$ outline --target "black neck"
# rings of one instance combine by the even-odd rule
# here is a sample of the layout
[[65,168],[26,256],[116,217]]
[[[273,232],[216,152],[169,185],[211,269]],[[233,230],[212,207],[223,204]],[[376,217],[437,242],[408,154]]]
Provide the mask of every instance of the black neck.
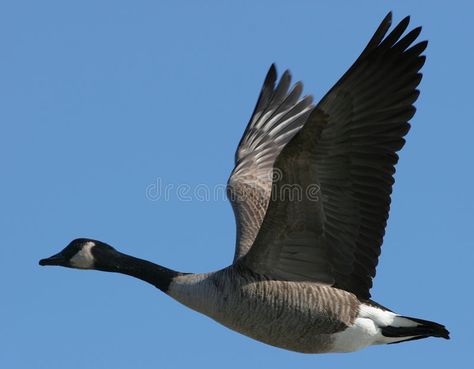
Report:
[[147,282],[153,285],[166,293],[173,278],[184,273],[180,273],[157,264],[121,253],[116,251],[104,253],[104,252],[95,253],[96,262],[95,263],[94,269],[111,272],[121,273],[132,276]]

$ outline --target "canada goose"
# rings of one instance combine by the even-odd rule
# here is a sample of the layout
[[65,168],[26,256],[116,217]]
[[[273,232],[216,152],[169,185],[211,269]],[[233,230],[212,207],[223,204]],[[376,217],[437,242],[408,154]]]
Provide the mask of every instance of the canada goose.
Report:
[[278,84],[275,66],[270,67],[253,114],[240,142],[235,157],[235,167],[228,182],[228,196],[234,209],[237,225],[237,242],[233,263],[220,271],[202,274],[181,273],[147,261],[123,254],[103,242],[89,239],[76,239],[58,254],[39,261],[40,265],[59,265],[65,267],[123,273],[146,281],[183,304],[214,319],[229,328],[260,341],[282,348],[305,353],[350,352],[372,345],[393,343],[429,337],[450,338],[445,326],[433,322],[399,315],[372,301],[370,292],[388,217],[397,153],[404,144],[419,92],[416,88],[421,80],[420,70],[425,61],[426,40],[414,44],[422,28],[415,28],[403,35],[409,24],[409,17],[405,18],[386,36],[391,24],[390,12],[354,64],[316,106],[310,96],[301,97],[302,85],[299,81],[291,88],[290,71],[284,72]]

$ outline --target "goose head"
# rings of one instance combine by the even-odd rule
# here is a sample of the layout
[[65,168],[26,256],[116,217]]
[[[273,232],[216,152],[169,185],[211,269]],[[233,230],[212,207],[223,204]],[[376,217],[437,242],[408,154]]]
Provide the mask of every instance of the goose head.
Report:
[[152,262],[121,253],[111,246],[103,242],[85,238],[81,238],[72,241],[60,252],[48,258],[39,260],[39,265],[53,265],[79,269],[91,269],[109,272],[119,273],[129,275],[142,280],[151,284],[165,292],[167,292],[169,286],[174,277],[188,273],[181,273]]
[[39,262],[40,265],[54,265],[79,269],[100,269],[104,261],[117,252],[113,247],[100,241],[84,238],[80,238],[72,241],[60,252],[48,258],[42,259]]

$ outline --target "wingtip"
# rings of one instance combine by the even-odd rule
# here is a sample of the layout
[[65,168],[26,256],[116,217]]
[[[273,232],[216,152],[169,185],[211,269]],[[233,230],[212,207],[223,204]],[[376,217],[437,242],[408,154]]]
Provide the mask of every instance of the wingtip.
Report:
[[404,23],[405,24],[406,22],[407,27],[410,21],[411,17],[409,14],[407,17],[406,15],[406,17],[402,19],[400,23]]
[[295,82],[295,83],[292,88],[294,90],[299,90],[300,95],[303,90],[304,86],[304,85],[302,81],[299,81]]
[[281,78],[279,79],[284,80],[288,79],[290,84],[292,78],[291,71],[288,69],[286,69],[283,74]]
[[277,71],[276,64],[274,63],[272,63],[269,69],[268,74],[270,75],[274,75],[276,79],[277,74]]
[[412,47],[412,48],[416,47],[417,49],[418,54],[421,55],[426,49],[428,45],[428,40],[423,40],[425,41],[421,41],[417,44]]
[[413,34],[413,38],[415,39],[421,34],[422,28],[423,27],[419,26],[416,27],[409,33]]
[[410,22],[410,17],[409,15],[405,17],[398,23],[398,24],[396,28],[398,28],[402,30],[403,33],[408,27]]
[[265,78],[263,86],[267,86],[269,85],[273,87],[277,79],[277,70],[275,64],[276,63],[272,63],[269,69]]

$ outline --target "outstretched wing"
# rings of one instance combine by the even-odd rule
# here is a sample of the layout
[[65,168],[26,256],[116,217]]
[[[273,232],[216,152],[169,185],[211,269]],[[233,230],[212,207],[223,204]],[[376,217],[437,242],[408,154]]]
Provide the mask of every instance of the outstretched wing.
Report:
[[[274,181],[271,198],[266,215],[254,244],[242,262],[255,271],[276,278],[290,280],[307,280],[326,283],[351,292],[361,298],[368,299],[379,256],[388,217],[397,153],[404,145],[404,137],[410,129],[408,122],[415,113],[414,103],[420,93],[416,88],[422,78],[419,72],[426,58],[420,55],[428,45],[426,41],[412,45],[422,28],[415,28],[402,37],[409,23],[408,17],[403,20],[386,36],[391,24],[391,12],[383,21],[358,59],[314,109],[304,126],[284,148],[274,164],[283,176]],[[301,199],[290,198],[283,188],[296,184],[302,193]]]
[[281,150],[303,125],[313,107],[311,96],[300,98],[303,88],[302,83],[298,82],[291,88],[291,76],[288,70],[284,72],[277,86],[275,87],[277,76],[276,69],[273,64],[268,72],[255,108],[235,154],[235,167],[228,181],[227,190],[228,197],[233,207],[237,225],[237,237],[234,261],[245,255],[254,241],[266,212],[271,192],[273,163]]

